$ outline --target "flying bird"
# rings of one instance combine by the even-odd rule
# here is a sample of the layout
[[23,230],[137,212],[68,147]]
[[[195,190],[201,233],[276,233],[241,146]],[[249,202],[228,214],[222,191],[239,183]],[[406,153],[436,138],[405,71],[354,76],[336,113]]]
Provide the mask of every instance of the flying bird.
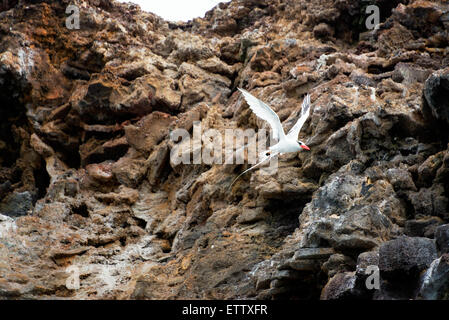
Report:
[[279,142],[262,153],[262,160],[258,163],[243,172],[231,183],[230,187],[243,175],[247,172],[255,168],[264,162],[279,154],[281,155],[292,152],[299,152],[303,150],[307,150],[310,151],[310,148],[304,143],[298,139],[298,135],[301,129],[308,118],[310,113],[310,96],[308,93],[303,101],[301,112],[301,115],[296,123],[286,135],[284,131],[278,115],[266,104],[262,101],[258,99],[245,90],[238,88],[238,89],[243,95],[251,110],[260,118],[268,122],[271,128],[273,137],[275,139]]

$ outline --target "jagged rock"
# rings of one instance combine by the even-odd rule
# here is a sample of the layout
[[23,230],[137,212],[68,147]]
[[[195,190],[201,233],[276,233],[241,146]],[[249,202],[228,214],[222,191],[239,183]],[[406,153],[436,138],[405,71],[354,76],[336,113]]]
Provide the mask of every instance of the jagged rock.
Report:
[[271,216],[261,208],[256,208],[254,209],[244,209],[241,215],[238,216],[237,221],[237,222],[242,224],[253,223],[261,220],[265,220],[269,218]]
[[119,117],[125,115],[143,115],[148,113],[152,110],[153,98],[155,95],[155,90],[150,83],[141,78],[137,79],[130,85],[126,86],[123,80],[110,74],[105,75],[97,74],[92,77],[86,85],[80,86],[73,91],[71,99],[73,108],[82,116],[91,121],[111,121],[115,117]]
[[326,259],[335,253],[334,249],[332,248],[301,248],[295,252],[293,259],[296,260],[301,260],[305,259],[316,260]]
[[449,255],[446,253],[439,258],[433,261],[428,269],[422,277],[420,289],[418,296],[423,299],[430,300],[443,299],[447,299],[448,292],[449,286]]
[[358,276],[362,276],[361,275],[365,276],[367,267],[372,266],[378,266],[379,262],[379,252],[377,251],[367,251],[369,252],[364,252],[359,255],[357,259],[356,271]]
[[438,226],[444,223],[442,219],[438,217],[424,217],[420,219],[414,219],[406,221],[405,226],[404,233],[409,236],[414,237],[421,237],[434,238],[436,230]]
[[[304,237],[302,241],[304,246],[317,246],[322,242],[329,243],[337,248],[344,250],[363,249],[371,249],[395,233],[393,221],[402,221],[404,213],[399,201],[394,195],[393,187],[383,180],[372,183],[352,172],[349,166],[344,166],[339,172],[328,179],[328,183],[319,189],[314,195],[311,202],[307,204],[300,218],[300,224]],[[382,215],[379,210],[384,211]],[[385,198],[386,193],[389,197]]]
[[64,203],[58,202],[47,204],[40,202],[38,202],[35,207],[34,214],[40,218],[47,219],[52,221],[61,223],[71,214],[77,214],[82,212],[75,210],[68,205]]
[[379,249],[380,288],[374,292],[373,299],[378,300],[415,299],[421,285],[420,275],[428,268],[437,257],[435,241],[427,238],[413,237],[402,236],[394,240],[382,244]]
[[410,172],[404,169],[393,168],[387,170],[386,174],[390,182],[396,190],[412,190],[416,191],[416,187],[414,183],[411,175]]
[[441,253],[449,253],[449,224],[445,224],[440,226],[435,229],[435,237],[438,248]]
[[118,191],[120,191],[117,193],[113,192],[105,194],[99,194],[95,195],[95,198],[100,201],[109,204],[113,203],[118,204],[124,203],[129,205],[133,205],[139,199],[139,195],[137,191],[133,189],[121,186]]
[[232,77],[234,73],[234,69],[233,67],[228,65],[224,62],[214,56],[214,57],[204,60],[197,61],[196,63],[200,68],[213,73],[220,74],[221,74],[228,77]]
[[443,163],[444,152],[440,152],[436,154],[431,156],[424,161],[418,168],[418,180],[422,186],[428,186],[432,181],[435,177],[436,173],[442,165]]
[[106,163],[95,164],[91,164],[86,167],[88,175],[94,179],[103,182],[111,182],[114,178],[114,176],[112,170],[112,162],[104,162]]
[[126,137],[122,137],[117,139],[111,140],[105,142],[101,140],[91,139],[84,144],[80,146],[80,153],[81,161],[82,165],[86,165],[92,163],[97,163],[110,160],[117,160],[127,153],[129,146]]
[[320,262],[323,262],[336,252],[331,248],[302,248],[294,252],[293,258],[292,257],[279,266],[279,269],[292,269],[297,271],[306,272],[317,272],[320,268]]
[[428,268],[432,262],[437,256],[435,241],[430,239],[417,237],[408,237],[402,236],[397,239],[386,242],[381,245],[379,251],[379,268],[382,274],[382,277],[389,278],[399,277],[399,276],[411,278],[423,270]]
[[433,74],[425,81],[424,96],[426,102],[430,108],[432,114],[436,119],[444,122],[449,123],[449,111],[445,102],[449,95],[449,75],[447,74],[448,70],[443,70],[435,74]]
[[313,29],[314,36],[318,38],[328,38],[333,36],[334,34],[334,30],[328,24],[324,23],[319,23],[321,24],[316,25]]
[[399,21],[405,26],[410,29],[420,34],[424,34],[431,32],[429,29],[431,25],[438,21],[443,12],[437,5],[431,1],[421,1],[414,4],[410,6],[405,6],[401,3],[394,11],[394,17]]
[[179,81],[180,88],[183,98],[183,108],[186,110],[196,103],[203,101],[205,99],[210,100],[218,98],[219,102],[223,103],[230,93],[230,89],[228,88],[231,84],[231,81],[227,78],[223,76],[207,72],[194,65],[185,62],[179,67],[179,71],[182,75]]
[[416,215],[439,216],[443,218],[447,217],[447,210],[448,200],[444,193],[444,187],[440,184],[435,184],[430,188],[422,188],[417,192],[410,192],[408,196],[414,208]]
[[9,180],[7,180],[7,181],[1,184],[0,185],[0,197],[3,198],[11,189],[11,184]]
[[323,271],[327,273],[329,277],[333,277],[336,274],[342,272],[350,271],[354,269],[356,264],[355,263],[350,257],[340,254],[334,254],[324,263],[322,267]]
[[32,210],[33,206],[33,199],[32,195],[29,191],[25,191],[20,193],[19,192],[15,192],[9,195],[3,199],[2,203],[0,203],[0,213],[7,216],[16,217],[26,215]]
[[380,281],[378,263],[379,265],[379,253],[377,249],[374,251],[364,252],[359,255],[357,259],[356,271],[355,272],[356,278],[355,285],[354,289],[352,293],[358,298],[363,299],[372,299],[377,292],[380,288]]
[[151,184],[157,184],[160,180],[166,173],[166,169],[168,168],[169,158],[169,149],[166,143],[161,143],[163,144],[158,145],[149,157],[148,160],[150,170],[147,175],[148,178]]
[[426,81],[430,74],[429,70],[424,69],[414,66],[410,64],[399,62],[395,67],[394,74],[393,72],[392,78],[397,82],[401,82],[405,84],[412,84],[418,82],[422,83]]
[[187,111],[178,115],[178,120],[176,120],[176,125],[175,125],[177,129],[183,129],[189,131],[191,131],[194,122],[201,121],[206,115],[208,107],[205,103],[200,103]]
[[295,168],[283,168],[278,171],[275,177],[266,179],[268,177],[258,174],[252,184],[258,185],[256,188],[264,199],[284,199],[287,197],[291,199],[299,198],[303,198],[311,195],[318,187],[313,181],[299,178],[299,170]]
[[125,127],[125,134],[127,142],[135,149],[147,156],[152,152],[153,148],[161,142],[168,134],[168,129],[175,118],[167,114],[159,112],[154,112],[144,117],[134,125],[129,125]]
[[323,289],[320,299],[323,300],[332,300],[350,298],[354,289],[356,280],[355,276],[355,272],[347,272],[343,273],[337,273],[326,285]]
[[145,177],[148,169],[148,162],[142,159],[124,156],[114,163],[112,168],[112,172],[119,183],[131,188],[136,188],[142,181]]

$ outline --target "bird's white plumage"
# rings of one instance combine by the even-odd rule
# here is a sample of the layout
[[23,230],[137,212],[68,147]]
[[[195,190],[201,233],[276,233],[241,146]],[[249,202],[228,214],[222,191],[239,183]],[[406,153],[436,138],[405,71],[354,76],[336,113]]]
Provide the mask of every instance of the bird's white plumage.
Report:
[[292,152],[297,152],[304,149],[311,150],[301,142],[297,140],[300,131],[310,114],[310,95],[306,95],[303,101],[300,118],[287,134],[285,135],[282,125],[278,116],[269,106],[262,101],[258,99],[245,90],[238,88],[238,90],[242,93],[250,108],[258,117],[268,122],[272,129],[273,137],[278,140],[278,143],[270,148],[268,153],[264,152],[261,161],[243,172],[231,183],[231,187],[237,179],[247,172],[255,168],[266,161],[277,155]]
[[284,131],[279,118],[277,114],[266,104],[262,101],[258,99],[245,90],[238,88],[238,89],[243,95],[246,101],[253,112],[260,118],[268,122],[272,130],[272,134],[274,139],[281,140],[285,135]]
[[300,117],[296,123],[291,129],[288,133],[287,136],[289,138],[297,139],[300,131],[310,114],[310,96],[311,95],[307,94],[302,103],[301,115]]

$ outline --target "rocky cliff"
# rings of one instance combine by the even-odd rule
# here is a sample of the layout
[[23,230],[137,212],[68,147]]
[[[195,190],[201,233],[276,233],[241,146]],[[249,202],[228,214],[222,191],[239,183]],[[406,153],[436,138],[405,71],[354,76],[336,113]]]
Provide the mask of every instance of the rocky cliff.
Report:
[[[0,297],[6,299],[51,298],[104,299],[448,299],[449,267],[449,151],[448,146],[449,104],[449,6],[446,1],[326,0],[234,0],[216,7],[203,18],[183,23],[170,23],[133,5],[108,0],[40,1],[2,1],[0,21]],[[280,157],[278,173],[266,176],[257,170],[247,174],[229,190],[230,183],[247,165],[173,164],[169,154],[178,144],[168,134],[179,127],[192,133],[193,122],[200,121],[203,129],[269,128],[249,110],[236,87],[242,87],[271,105],[287,130],[296,122],[305,93],[311,93],[311,115],[299,136],[312,150]],[[380,27],[367,31],[368,5],[379,7]],[[79,7],[79,29],[67,28],[68,5]],[[378,288],[367,287],[369,270],[380,270]]]

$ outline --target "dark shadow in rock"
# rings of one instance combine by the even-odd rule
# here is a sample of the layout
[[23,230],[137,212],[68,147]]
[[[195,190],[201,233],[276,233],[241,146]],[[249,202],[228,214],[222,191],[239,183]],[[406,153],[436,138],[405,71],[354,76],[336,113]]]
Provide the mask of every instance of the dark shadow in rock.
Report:
[[26,115],[26,111],[23,102],[20,101],[20,97],[26,96],[29,90],[28,87],[21,89],[25,84],[17,82],[11,74],[7,74],[1,78],[2,84],[0,87],[0,166],[9,167],[13,166],[20,155],[20,151],[21,141],[18,141],[15,137],[12,130],[13,126],[18,127],[28,127],[28,123]]
[[50,182],[50,177],[46,169],[46,164],[44,160],[42,158],[40,166],[38,169],[34,170],[34,175],[37,191],[37,199],[41,199],[46,195]]
[[72,207],[71,213],[73,214],[77,214],[83,217],[87,218],[89,217],[89,213],[87,205],[84,203],[81,204],[77,206]]
[[265,208],[265,210],[271,213],[271,219],[270,224],[277,234],[276,237],[280,237],[282,238],[293,233],[295,229],[299,227],[299,222],[298,217],[301,213],[304,206],[308,201],[306,200],[278,200],[274,199],[269,201],[269,204]]

